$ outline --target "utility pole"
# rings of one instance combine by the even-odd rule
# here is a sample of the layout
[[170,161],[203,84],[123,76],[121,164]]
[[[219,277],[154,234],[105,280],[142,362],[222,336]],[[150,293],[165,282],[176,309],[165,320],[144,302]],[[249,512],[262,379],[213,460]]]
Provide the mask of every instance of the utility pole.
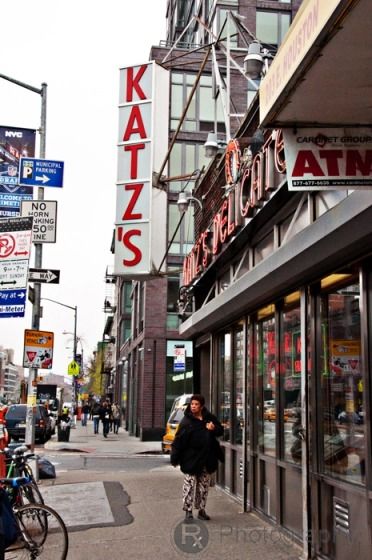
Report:
[[[26,431],[25,443],[30,446],[31,450],[34,451],[35,437],[35,421],[36,391],[38,368],[30,368],[29,372],[27,402]],[[46,127],[47,105],[47,83],[42,83],[40,89],[0,73],[0,78],[33,92],[41,96],[41,113],[39,133],[40,137],[40,159],[45,159],[46,149]],[[40,315],[41,283],[34,283],[34,300],[32,312],[32,324],[31,328],[38,331],[40,327]],[[35,243],[35,268],[42,268],[42,243]],[[37,200],[44,200],[44,187],[38,187],[38,195]]]

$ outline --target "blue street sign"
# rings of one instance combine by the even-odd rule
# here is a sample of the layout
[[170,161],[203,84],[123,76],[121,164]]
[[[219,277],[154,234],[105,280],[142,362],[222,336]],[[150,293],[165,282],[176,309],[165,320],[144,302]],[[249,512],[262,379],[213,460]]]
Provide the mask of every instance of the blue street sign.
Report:
[[64,162],[32,158],[20,158],[19,177],[19,184],[29,186],[54,187],[63,188],[63,180]]
[[19,317],[24,317],[25,313],[26,297],[26,289],[17,289],[13,290],[0,290],[0,318]]

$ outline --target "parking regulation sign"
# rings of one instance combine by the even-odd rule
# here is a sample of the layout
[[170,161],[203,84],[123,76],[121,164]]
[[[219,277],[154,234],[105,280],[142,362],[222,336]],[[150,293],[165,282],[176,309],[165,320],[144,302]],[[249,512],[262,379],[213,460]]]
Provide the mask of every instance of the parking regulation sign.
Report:
[[185,372],[186,370],[186,351],[184,345],[175,345],[174,348],[174,354],[173,371],[176,372]]
[[32,236],[32,242],[37,243],[55,243],[56,241],[57,202],[58,201],[36,200],[23,200],[21,203],[21,215],[25,217],[33,217]]

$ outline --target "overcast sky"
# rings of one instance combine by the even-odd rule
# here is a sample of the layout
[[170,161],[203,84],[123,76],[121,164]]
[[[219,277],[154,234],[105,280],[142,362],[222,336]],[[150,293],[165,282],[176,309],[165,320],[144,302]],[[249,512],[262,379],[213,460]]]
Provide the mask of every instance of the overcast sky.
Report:
[[[166,38],[166,0],[107,0],[103,2],[96,0],[19,0],[1,3],[1,42],[0,73],[39,88],[42,82],[48,83],[46,159],[65,161],[64,189],[45,189],[44,200],[58,200],[57,243],[43,245],[43,267],[61,270],[60,285],[42,285],[42,295],[73,307],[78,306],[78,335],[83,341],[84,357],[88,358],[101,338],[105,321],[103,306],[107,287],[104,281],[106,268],[114,263],[110,248],[115,216],[116,149],[118,128],[119,67],[147,62],[151,46]],[[38,129],[40,122],[41,96],[0,79],[0,125]],[[73,332],[74,311],[44,300],[40,329],[55,332],[53,373],[65,375],[72,356],[72,336],[62,334],[63,330]],[[24,330],[31,328],[31,305],[28,301],[25,318],[0,319],[0,345],[15,349],[15,364],[22,364]],[[34,251],[29,265],[34,268]]]

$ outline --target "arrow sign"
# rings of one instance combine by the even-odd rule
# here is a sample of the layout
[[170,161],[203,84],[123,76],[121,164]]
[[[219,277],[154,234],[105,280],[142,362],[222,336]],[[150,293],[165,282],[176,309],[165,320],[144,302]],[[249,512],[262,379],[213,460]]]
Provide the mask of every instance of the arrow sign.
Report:
[[60,270],[40,269],[30,268],[29,273],[28,280],[32,282],[46,283],[57,284],[59,283],[60,275]]
[[20,158],[19,175],[19,181],[20,185],[33,186],[45,186],[62,188],[63,182],[64,162],[43,159],[29,158]]
[[48,176],[44,175],[42,176],[36,176],[35,180],[38,181],[42,182],[43,184],[49,182],[50,180]]
[[0,318],[17,317],[24,317],[25,311],[26,291],[21,289],[17,289],[11,290],[8,289],[4,290],[0,288]]

